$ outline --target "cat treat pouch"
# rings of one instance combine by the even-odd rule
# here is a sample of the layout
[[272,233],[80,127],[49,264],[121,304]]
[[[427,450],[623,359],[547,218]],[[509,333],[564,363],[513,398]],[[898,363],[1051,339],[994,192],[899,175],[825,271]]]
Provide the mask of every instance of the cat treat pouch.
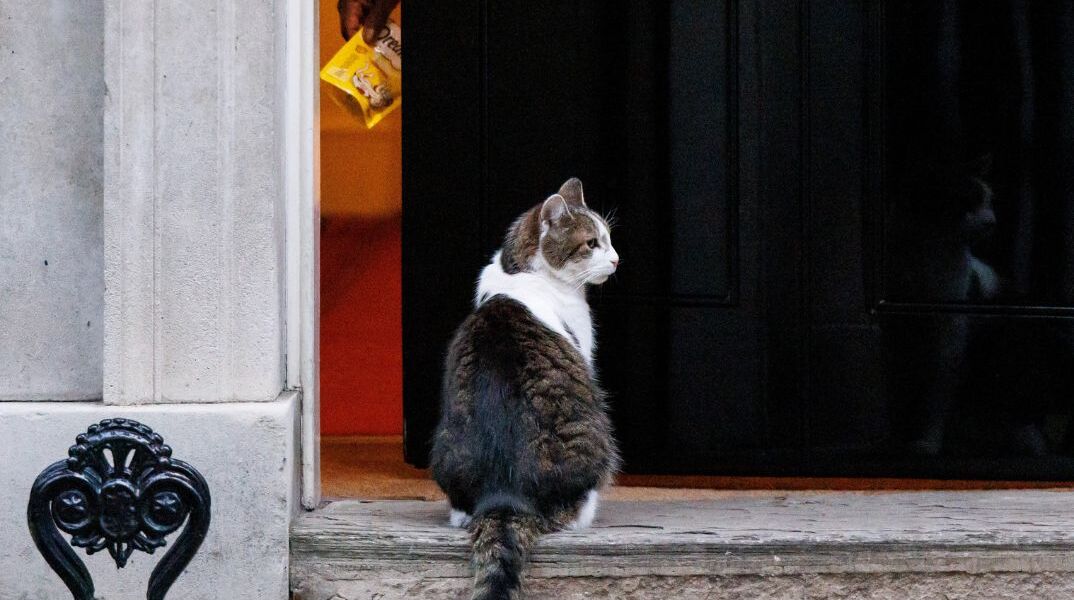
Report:
[[400,27],[390,20],[371,48],[364,42],[361,32],[356,33],[329,61],[320,72],[321,79],[332,85],[333,98],[351,113],[360,113],[367,127],[371,128],[401,104],[401,62],[402,56]]

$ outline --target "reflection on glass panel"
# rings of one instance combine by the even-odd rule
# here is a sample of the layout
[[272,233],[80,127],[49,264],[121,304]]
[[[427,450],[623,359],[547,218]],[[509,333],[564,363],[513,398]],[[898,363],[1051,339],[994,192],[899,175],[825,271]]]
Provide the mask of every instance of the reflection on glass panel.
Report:
[[[882,321],[886,362],[887,396],[890,404],[894,437],[902,451],[921,456],[961,456],[979,459],[1002,457],[1062,458],[1064,462],[1054,464],[1065,479],[1074,475],[1074,430],[1071,426],[1074,401],[1074,328],[1070,321],[1046,318],[952,314],[887,314]],[[1023,472],[1012,477],[1054,477]]]
[[[974,304],[1037,307],[1074,307],[1074,2],[1031,2],[960,0],[888,1],[885,50],[886,187],[883,295],[886,300],[919,304]],[[911,455],[960,456],[971,460],[1036,457],[1024,476],[1068,477],[1074,464],[1074,430],[1071,426],[1074,390],[1074,319],[1040,317],[1018,308],[993,316],[922,309],[917,312],[882,316],[888,394],[896,436]]]
[[1074,305],[1074,2],[1011,2],[968,0],[918,0],[887,3],[886,78],[886,178],[889,202],[886,223],[884,296],[890,301],[1067,306]]

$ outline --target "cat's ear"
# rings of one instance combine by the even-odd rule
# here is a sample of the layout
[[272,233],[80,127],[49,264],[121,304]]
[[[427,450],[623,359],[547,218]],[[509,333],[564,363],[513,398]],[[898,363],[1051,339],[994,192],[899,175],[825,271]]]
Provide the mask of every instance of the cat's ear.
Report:
[[541,208],[540,215],[542,223],[554,222],[564,215],[569,213],[569,207],[565,198],[558,194],[554,194],[545,200]]
[[585,207],[584,197],[582,183],[578,178],[574,177],[567,180],[561,187],[558,194],[563,197],[570,207]]

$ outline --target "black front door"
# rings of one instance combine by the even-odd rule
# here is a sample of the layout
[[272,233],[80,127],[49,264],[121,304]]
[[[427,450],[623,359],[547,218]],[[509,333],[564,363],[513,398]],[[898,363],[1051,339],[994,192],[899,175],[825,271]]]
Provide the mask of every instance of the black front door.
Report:
[[590,294],[598,328],[598,362],[629,471],[680,473],[1074,478],[1068,427],[1074,391],[1070,307],[1074,299],[1074,203],[1072,135],[1063,135],[1074,116],[1070,94],[1071,14],[1030,14],[1007,3],[939,2],[626,1],[617,3],[472,1],[407,7],[407,106],[404,116],[404,388],[407,460],[423,465],[437,409],[442,356],[452,330],[468,311],[476,274],[498,246],[506,225],[572,175],[582,177],[590,204],[617,216],[613,239],[623,261],[616,278]]

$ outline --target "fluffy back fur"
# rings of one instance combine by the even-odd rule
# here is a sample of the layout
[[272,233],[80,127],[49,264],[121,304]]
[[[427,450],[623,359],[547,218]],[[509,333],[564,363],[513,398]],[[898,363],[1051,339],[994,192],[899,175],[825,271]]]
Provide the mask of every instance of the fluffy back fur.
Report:
[[504,600],[520,597],[522,571],[530,548],[540,534],[587,523],[595,507],[596,491],[609,482],[619,464],[603,394],[592,372],[592,326],[585,298],[585,284],[603,282],[615,269],[619,259],[611,245],[607,224],[584,206],[580,181],[570,180],[554,195],[521,216],[510,228],[502,249],[482,273],[473,313],[460,326],[450,346],[444,376],[441,416],[432,451],[432,473],[448,497],[459,524],[468,523],[473,542],[474,600]]

